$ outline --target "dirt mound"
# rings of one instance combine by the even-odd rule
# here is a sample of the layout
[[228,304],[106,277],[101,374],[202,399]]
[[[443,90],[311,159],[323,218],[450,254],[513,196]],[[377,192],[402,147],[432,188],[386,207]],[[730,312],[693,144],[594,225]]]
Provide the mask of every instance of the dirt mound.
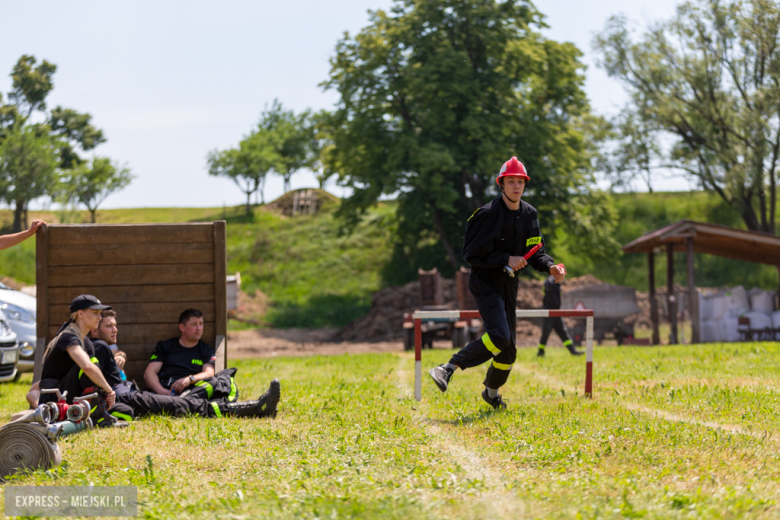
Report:
[[[371,308],[369,314],[354,321],[339,331],[337,338],[342,341],[384,341],[401,338],[403,317],[404,313],[410,313],[420,308],[420,282],[414,281],[400,287],[388,287],[381,290],[373,296]],[[457,308],[457,292],[454,280],[441,279],[442,298],[449,309]]]
[[[386,287],[374,295],[369,314],[352,322],[337,333],[336,338],[341,341],[386,341],[402,338],[403,313],[410,313],[420,308],[420,283],[415,281],[400,287]],[[542,308],[543,290],[543,281],[520,277],[518,292],[518,308],[527,309]],[[536,342],[540,334],[540,320],[520,321],[517,331],[519,345]],[[441,283],[443,299],[448,308],[457,309],[457,290],[454,280],[442,279]],[[580,287],[603,283],[591,275],[565,280],[562,285],[562,291],[575,289]]]
[[299,198],[302,193],[310,192],[308,193],[317,200],[314,202],[316,212],[326,211],[339,205],[339,198],[323,190],[312,188],[305,188],[303,189],[291,190],[268,204],[264,208],[276,211],[286,216],[293,216],[293,208],[297,193]]

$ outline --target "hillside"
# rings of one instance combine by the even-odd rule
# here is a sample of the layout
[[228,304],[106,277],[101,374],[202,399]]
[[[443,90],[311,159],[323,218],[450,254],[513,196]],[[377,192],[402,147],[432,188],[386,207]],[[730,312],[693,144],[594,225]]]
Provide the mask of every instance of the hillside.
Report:
[[[277,327],[341,327],[368,312],[373,294],[385,286],[381,274],[391,255],[390,244],[394,203],[386,202],[369,212],[353,234],[341,237],[333,212],[339,200],[331,195],[323,194],[324,208],[317,215],[292,218],[284,214],[290,204],[289,194],[269,204],[255,208],[251,216],[246,215],[243,207],[217,208],[153,208],[102,210],[97,213],[99,223],[184,222],[224,219],[228,221],[228,271],[241,271],[243,290],[252,295],[261,290],[260,299],[271,304],[263,320]],[[623,245],[651,229],[685,218],[742,227],[741,218],[712,195],[700,192],[689,193],[617,194],[612,197],[620,219],[614,238]],[[647,269],[645,255],[620,255],[612,262],[599,264],[572,254],[566,248],[566,233],[563,228],[549,248],[556,259],[566,262],[571,277],[591,274],[606,282],[632,286],[642,291],[647,290]],[[773,267],[740,262],[704,255],[696,255],[697,283],[701,286],[745,285],[770,289],[777,287],[777,271]],[[0,252],[0,274],[30,284],[35,283],[35,241],[29,240],[20,246]],[[30,218],[43,218],[50,222],[88,222],[87,212],[49,212],[31,212]],[[685,258],[680,254],[676,266],[676,282],[685,284]],[[660,256],[656,263],[656,277],[660,284],[665,283],[665,260]],[[9,227],[11,220],[11,211],[0,211],[0,227]],[[231,322],[231,327],[245,327],[249,325]]]
[[[252,295],[259,289],[272,302],[264,319],[278,327],[340,327],[368,312],[372,294],[381,288],[380,268],[389,258],[389,241],[387,220],[392,219],[392,208],[385,203],[371,211],[352,235],[341,236],[332,212],[338,205],[338,198],[323,192],[319,199],[325,202],[320,212],[314,216],[289,217],[284,215],[292,194],[284,195],[272,203],[254,208],[253,215],[247,216],[243,206],[224,208],[150,208],[103,210],[98,212],[98,223],[194,222],[227,219],[227,244],[228,272],[241,271],[242,290]],[[30,239],[20,246],[0,252],[0,274],[28,284],[35,284],[35,239]],[[44,212],[30,212],[29,219],[40,218],[57,223],[89,222],[88,212]],[[0,210],[0,226],[10,227],[12,213]],[[231,328],[242,327],[239,323],[231,322]]]

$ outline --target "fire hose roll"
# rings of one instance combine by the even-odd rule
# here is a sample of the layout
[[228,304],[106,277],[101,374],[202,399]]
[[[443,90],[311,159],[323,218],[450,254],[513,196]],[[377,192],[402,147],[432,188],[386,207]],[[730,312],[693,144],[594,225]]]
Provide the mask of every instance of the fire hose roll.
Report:
[[44,432],[48,427],[27,423],[11,423],[0,428],[0,478],[4,479],[20,470],[25,469],[35,470],[40,469],[49,469],[62,463],[62,454],[56,443],[50,441],[49,436]]

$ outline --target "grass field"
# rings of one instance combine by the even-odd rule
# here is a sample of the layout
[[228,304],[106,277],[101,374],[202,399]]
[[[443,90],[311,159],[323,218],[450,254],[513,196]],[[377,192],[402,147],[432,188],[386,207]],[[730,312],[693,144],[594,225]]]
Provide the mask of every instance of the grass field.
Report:
[[[282,378],[282,404],[277,420],[157,418],[136,423],[128,430],[86,432],[62,441],[65,464],[53,471],[35,473],[12,480],[16,484],[137,485],[144,518],[496,518],[659,518],[778,518],[780,494],[780,343],[759,343],[653,348],[603,347],[596,350],[594,400],[582,398],[584,362],[556,348],[540,361],[531,349],[522,349],[504,394],[510,405],[508,411],[492,413],[479,397],[483,368],[457,373],[449,392],[442,394],[426,378],[423,403],[413,401],[413,357],[403,354],[268,359],[237,362],[242,398],[258,394],[272,377]],[[0,406],[6,417],[22,406],[25,383],[0,385]],[[425,351],[425,369],[448,358],[450,351]]]

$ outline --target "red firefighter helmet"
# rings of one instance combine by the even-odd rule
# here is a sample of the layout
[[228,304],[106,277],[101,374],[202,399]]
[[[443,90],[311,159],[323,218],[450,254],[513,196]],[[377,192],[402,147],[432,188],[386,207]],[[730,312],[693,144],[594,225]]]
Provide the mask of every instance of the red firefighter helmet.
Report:
[[495,182],[500,185],[500,178],[511,176],[523,177],[526,183],[530,181],[530,177],[528,175],[524,166],[514,155],[510,160],[504,163]]

